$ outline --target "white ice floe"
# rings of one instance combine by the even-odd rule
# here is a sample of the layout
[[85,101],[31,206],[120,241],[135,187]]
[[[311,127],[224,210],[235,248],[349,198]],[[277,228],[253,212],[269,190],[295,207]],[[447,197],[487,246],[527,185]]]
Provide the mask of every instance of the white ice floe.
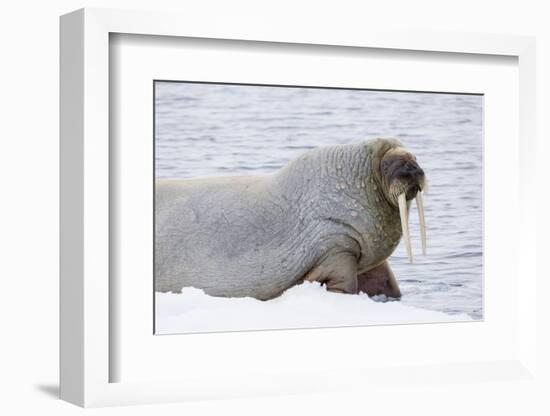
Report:
[[226,298],[209,296],[199,289],[185,287],[180,294],[168,293],[156,293],[156,334],[254,330],[264,329],[305,328],[412,323],[451,322],[472,320],[467,314],[449,315],[444,313],[407,306],[400,302],[378,302],[371,299],[365,294],[355,295],[347,295],[328,292],[317,283],[306,282],[288,290],[279,297],[268,301],[261,301],[251,298]]

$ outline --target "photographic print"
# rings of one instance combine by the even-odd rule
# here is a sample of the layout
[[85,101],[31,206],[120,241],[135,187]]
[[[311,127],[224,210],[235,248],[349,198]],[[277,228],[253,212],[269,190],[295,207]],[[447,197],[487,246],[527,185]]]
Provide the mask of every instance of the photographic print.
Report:
[[154,276],[155,334],[167,334],[443,322],[483,320],[483,96],[478,94],[374,90],[296,86],[277,86],[156,80],[154,84]]

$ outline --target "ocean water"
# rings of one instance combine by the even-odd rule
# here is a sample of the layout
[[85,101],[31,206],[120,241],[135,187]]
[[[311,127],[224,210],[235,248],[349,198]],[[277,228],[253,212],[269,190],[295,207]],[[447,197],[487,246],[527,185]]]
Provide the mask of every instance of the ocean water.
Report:
[[428,254],[421,256],[417,211],[413,202],[410,216],[414,263],[410,265],[401,243],[389,260],[400,285],[403,304],[444,312],[451,315],[465,313],[476,319],[483,318],[483,211],[482,190],[483,96],[474,95],[253,86],[164,82],[155,82],[155,134],[156,178],[254,174],[274,172],[304,151],[321,145],[352,143],[375,137],[394,137],[400,139],[406,148],[414,154],[427,175],[428,189],[424,199],[427,226]]

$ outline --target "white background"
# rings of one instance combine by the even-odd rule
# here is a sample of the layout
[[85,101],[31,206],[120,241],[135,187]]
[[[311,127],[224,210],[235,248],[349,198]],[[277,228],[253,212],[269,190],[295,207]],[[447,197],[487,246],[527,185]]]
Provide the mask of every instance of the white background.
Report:
[[[0,24],[2,48],[1,81],[2,147],[0,165],[2,195],[0,215],[2,297],[0,304],[3,327],[0,360],[2,373],[0,411],[5,414],[43,413],[72,414],[83,410],[57,400],[58,350],[58,76],[58,16],[73,9],[88,6],[175,10],[196,14],[207,20],[210,13],[226,15],[229,20],[245,14],[253,18],[258,15],[307,28],[310,24],[337,31],[339,25],[430,28],[448,30],[538,35],[538,125],[540,144],[538,151],[539,175],[548,176],[543,165],[548,150],[550,99],[550,34],[544,2],[522,1],[465,1],[451,3],[439,1],[313,2],[282,1],[252,2],[233,0],[229,2],[195,1],[63,1],[48,2],[26,1],[5,3],[0,14]],[[372,397],[367,390],[362,395],[341,393],[326,395],[254,399],[93,410],[102,414],[148,414],[152,412],[164,414],[278,414],[282,413],[361,414],[376,412],[426,414],[548,414],[549,405],[540,383],[535,390],[530,383],[519,384],[496,383],[480,386],[464,384],[411,388],[388,385],[383,394]],[[549,375],[548,358],[541,354],[539,361],[545,375]],[[549,318],[540,315],[539,328],[550,328]],[[542,295],[548,291],[549,281],[542,281],[537,291]],[[550,350],[548,334],[540,332],[545,350]],[[539,273],[548,276],[548,268],[540,262]],[[539,230],[539,251],[548,253],[548,245],[543,248]],[[548,188],[546,181],[540,181],[540,189]]]

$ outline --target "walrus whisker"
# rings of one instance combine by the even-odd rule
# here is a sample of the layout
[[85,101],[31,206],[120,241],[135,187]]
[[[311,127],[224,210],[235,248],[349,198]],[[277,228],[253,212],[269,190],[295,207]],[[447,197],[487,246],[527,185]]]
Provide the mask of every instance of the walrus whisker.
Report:
[[408,219],[408,215],[406,197],[406,193],[401,193],[398,198],[398,202],[402,229],[403,237],[405,244],[407,255],[410,263],[414,262],[413,261],[411,243],[409,230]]
[[426,255],[426,229],[424,209],[423,198],[423,192],[421,191],[416,194],[416,201],[419,217],[420,232],[421,236],[422,252],[423,255]]

